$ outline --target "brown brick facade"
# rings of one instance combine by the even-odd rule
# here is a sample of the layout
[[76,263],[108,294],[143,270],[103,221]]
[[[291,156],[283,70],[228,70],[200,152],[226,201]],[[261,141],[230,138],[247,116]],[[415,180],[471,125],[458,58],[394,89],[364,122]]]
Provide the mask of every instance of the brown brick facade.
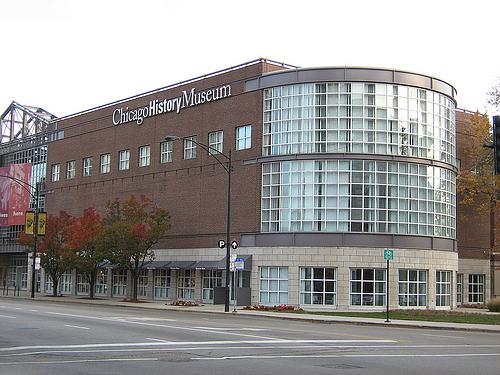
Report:
[[[233,154],[232,215],[232,226],[235,239],[242,232],[258,232],[260,227],[260,185],[261,173],[259,164],[243,165],[241,161],[261,156],[262,122],[262,91],[244,92],[244,81],[266,72],[282,68],[265,62],[260,62],[188,84],[92,111],[61,119],[58,123],[59,129],[64,131],[64,139],[50,143],[47,166],[47,210],[53,214],[63,209],[74,215],[81,215],[84,209],[93,206],[103,213],[106,202],[116,198],[124,200],[133,194],[137,196],[143,194],[170,211],[172,227],[164,245],[168,248],[214,247],[220,238],[224,238],[226,219],[227,174],[212,156],[198,147],[196,159],[184,160],[182,140],[174,141],[173,162],[160,164],[160,144],[168,134],[181,137],[196,135],[198,142],[208,144],[208,132],[223,130],[223,152],[227,153],[230,148]],[[133,122],[113,126],[112,113],[117,108],[133,108],[147,106],[150,101],[155,99],[162,100],[177,97],[185,90],[189,91],[193,87],[200,91],[231,84],[231,97],[182,109],[179,113],[173,112],[146,118],[140,126]],[[249,150],[235,151],[236,127],[252,124],[252,146]],[[138,149],[145,145],[151,145],[151,165],[144,167],[138,167]],[[126,149],[130,150],[130,169],[123,172],[118,169],[118,152]],[[111,154],[111,171],[105,175],[99,172],[100,154]],[[93,157],[92,175],[86,178],[82,175],[84,157]],[[50,182],[50,168],[54,163],[59,163],[61,170],[60,182]],[[76,160],[76,178],[66,180],[66,161]]]

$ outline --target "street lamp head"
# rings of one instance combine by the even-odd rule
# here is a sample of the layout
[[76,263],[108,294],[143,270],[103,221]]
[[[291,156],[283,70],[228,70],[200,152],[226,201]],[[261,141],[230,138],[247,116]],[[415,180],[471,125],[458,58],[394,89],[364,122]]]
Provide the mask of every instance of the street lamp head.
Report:
[[168,135],[165,137],[165,141],[174,141],[180,139],[180,137],[172,135]]

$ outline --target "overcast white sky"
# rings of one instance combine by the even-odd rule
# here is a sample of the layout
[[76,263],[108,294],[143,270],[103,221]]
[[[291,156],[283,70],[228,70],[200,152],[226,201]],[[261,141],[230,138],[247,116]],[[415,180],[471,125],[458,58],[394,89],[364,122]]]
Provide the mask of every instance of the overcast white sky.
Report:
[[403,1],[379,0],[335,1],[295,1],[249,0],[245,1],[147,0],[73,0],[5,0],[0,2],[0,113],[14,100],[27,105],[40,106],[59,117],[258,58],[263,57],[305,67],[324,66],[370,66],[409,70],[438,77],[454,85],[458,91],[458,107],[484,111],[489,88],[498,82],[500,75],[500,37],[499,26],[500,2],[491,0],[461,1],[435,0]]

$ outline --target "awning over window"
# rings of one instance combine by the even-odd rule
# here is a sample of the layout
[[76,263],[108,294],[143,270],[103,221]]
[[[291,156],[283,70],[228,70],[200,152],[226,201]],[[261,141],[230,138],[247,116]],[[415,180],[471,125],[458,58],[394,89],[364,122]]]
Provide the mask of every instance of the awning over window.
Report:
[[195,267],[194,267],[196,263],[195,261],[174,261],[170,262],[165,266],[161,268],[178,269],[195,269]]
[[196,262],[195,267],[196,269],[207,270],[224,270],[225,268],[225,264],[224,259],[220,259],[222,260],[210,261],[202,261]]

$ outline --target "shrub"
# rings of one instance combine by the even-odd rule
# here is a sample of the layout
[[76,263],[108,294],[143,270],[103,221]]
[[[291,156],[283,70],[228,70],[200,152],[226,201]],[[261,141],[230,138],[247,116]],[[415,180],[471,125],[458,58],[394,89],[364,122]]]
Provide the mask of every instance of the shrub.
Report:
[[187,306],[185,307],[200,306],[196,303],[191,301],[181,300],[177,300],[171,303],[172,306]]
[[489,311],[494,312],[500,312],[500,297],[498,297],[490,301],[487,305]]
[[299,312],[303,311],[303,309],[293,305],[280,304],[280,305],[271,306],[259,305],[246,306],[244,309],[247,310],[271,311],[294,312]]

